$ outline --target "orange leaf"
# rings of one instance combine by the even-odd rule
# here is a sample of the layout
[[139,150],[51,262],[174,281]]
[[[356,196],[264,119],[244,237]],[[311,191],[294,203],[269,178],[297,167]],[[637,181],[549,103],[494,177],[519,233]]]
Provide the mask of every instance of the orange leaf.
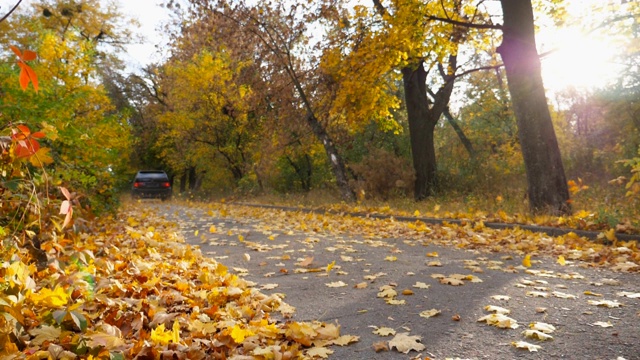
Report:
[[23,62],[18,62],[18,64],[21,69],[19,81],[22,89],[26,91],[26,89],[30,80],[33,83],[34,89],[37,93],[38,89],[38,81],[37,76],[35,72],[32,68]]
[[37,76],[35,72],[30,66],[26,65],[24,65],[24,69],[26,69],[27,74],[33,85],[35,91],[38,92],[39,89],[38,80]]
[[17,127],[21,132],[27,136],[31,134],[30,129],[25,125],[16,125],[16,129]]
[[9,46],[12,51],[20,58],[22,59],[22,55],[21,51],[15,46],[11,45]]
[[23,55],[22,58],[24,61],[28,61],[35,60],[37,56],[36,52],[28,50],[25,50]]
[[27,65],[23,63],[18,63],[19,67],[20,65],[21,71],[19,77],[20,87],[21,85],[22,90],[26,90],[27,87],[29,82],[29,76],[25,68]]

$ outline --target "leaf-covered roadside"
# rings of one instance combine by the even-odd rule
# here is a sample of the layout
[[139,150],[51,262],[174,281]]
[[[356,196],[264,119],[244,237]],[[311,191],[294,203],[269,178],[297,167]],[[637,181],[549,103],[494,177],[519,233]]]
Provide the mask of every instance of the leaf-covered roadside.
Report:
[[410,222],[396,221],[393,216],[386,218],[362,217],[347,215],[353,211],[346,211],[342,213],[329,212],[322,214],[303,210],[295,211],[269,210],[236,204],[227,204],[223,202],[218,204],[203,204],[202,206],[209,209],[209,213],[217,212],[237,218],[253,218],[260,219],[265,223],[278,228],[315,233],[358,234],[370,239],[389,238],[402,238],[406,241],[421,241],[424,245],[431,244],[450,246],[462,249],[472,249],[493,252],[509,252],[528,257],[547,256],[558,257],[559,261],[584,261],[583,266],[604,266],[616,271],[635,272],[640,270],[640,252],[636,241],[619,241],[612,229],[601,234],[601,241],[593,241],[571,232],[565,235],[555,237],[518,228],[508,229],[494,229],[486,227],[482,219],[470,220],[461,224],[443,223],[442,225],[428,224],[421,221]]
[[114,218],[105,218],[98,226],[101,230],[91,234],[57,234],[48,253],[49,267],[37,273],[36,267],[23,261],[27,256],[23,249],[13,246],[3,246],[0,273],[4,281],[0,287],[0,359],[156,359],[161,358],[184,359],[211,359],[222,358],[245,359],[280,359],[324,357],[332,351],[326,347],[335,344],[344,345],[358,338],[339,335],[339,324],[279,321],[290,317],[295,309],[283,302],[280,295],[265,295],[237,275],[230,273],[224,265],[201,255],[198,251],[184,243],[176,228],[149,212],[129,207]]

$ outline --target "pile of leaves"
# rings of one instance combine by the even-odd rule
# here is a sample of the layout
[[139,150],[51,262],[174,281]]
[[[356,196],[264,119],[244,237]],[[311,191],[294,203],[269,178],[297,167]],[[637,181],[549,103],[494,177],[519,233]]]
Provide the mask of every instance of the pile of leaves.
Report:
[[122,359],[126,358],[149,359],[167,358],[176,359],[286,359],[324,357],[332,351],[326,347],[333,344],[345,345],[357,338],[339,335],[339,325],[316,322],[295,322],[290,319],[295,309],[283,302],[281,294],[266,295],[254,288],[253,284],[228,271],[224,265],[202,255],[184,242],[174,226],[151,214],[123,210],[118,217],[108,217],[96,222],[96,231],[89,233],[53,232],[51,238],[42,245],[48,259],[46,268],[40,271],[24,259],[29,259],[28,251],[6,239],[2,245],[0,273],[0,358],[5,359]]

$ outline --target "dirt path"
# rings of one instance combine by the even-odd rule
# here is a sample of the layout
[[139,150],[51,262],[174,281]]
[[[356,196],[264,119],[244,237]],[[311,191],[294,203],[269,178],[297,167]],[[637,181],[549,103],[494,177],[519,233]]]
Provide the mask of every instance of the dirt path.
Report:
[[[343,231],[319,231],[311,225],[305,230],[299,220],[288,219],[287,213],[268,221],[223,214],[202,208],[152,203],[167,219],[178,223],[187,241],[251,281],[264,293],[286,293],[285,301],[296,308],[294,320],[339,322],[342,333],[359,336],[359,341],[348,346],[331,348],[335,359],[408,359],[412,358],[447,359],[640,359],[640,284],[637,273],[623,273],[591,267],[582,262],[568,262],[563,267],[552,257],[535,257],[531,268],[522,267],[522,256],[499,252],[488,253],[432,244],[427,233],[418,240],[373,233],[356,235]],[[477,320],[492,313],[484,308],[490,304],[509,310],[503,329]],[[522,333],[537,322],[553,325],[556,329],[548,334],[554,339],[542,341],[527,337]],[[408,333],[407,355],[395,349],[376,352],[373,346],[386,347],[395,336],[380,333]],[[540,347],[534,352],[512,345],[521,340]],[[430,309],[440,313],[432,317],[423,317]]]

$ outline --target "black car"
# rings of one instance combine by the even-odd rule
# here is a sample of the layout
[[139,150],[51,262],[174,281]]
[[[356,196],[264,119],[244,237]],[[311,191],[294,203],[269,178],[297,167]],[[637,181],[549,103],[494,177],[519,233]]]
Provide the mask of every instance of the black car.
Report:
[[171,183],[167,175],[164,171],[146,170],[144,171],[139,171],[136,175],[132,187],[131,193],[134,198],[159,198],[164,201],[172,197],[172,188]]

